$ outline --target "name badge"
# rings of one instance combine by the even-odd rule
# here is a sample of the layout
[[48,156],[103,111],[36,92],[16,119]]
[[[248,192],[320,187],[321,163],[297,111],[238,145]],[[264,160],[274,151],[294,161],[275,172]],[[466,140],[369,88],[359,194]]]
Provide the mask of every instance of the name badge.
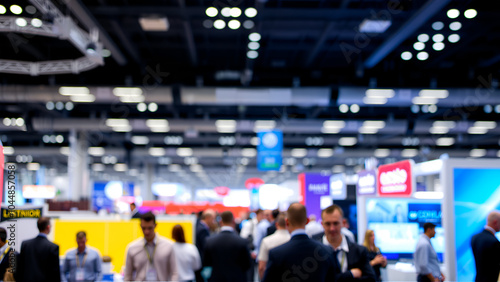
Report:
[[156,281],[158,280],[156,271],[154,267],[155,266],[150,265],[150,266],[147,271],[146,276],[146,281]]
[[84,270],[81,268],[77,268],[75,277],[76,281],[83,281],[84,279]]

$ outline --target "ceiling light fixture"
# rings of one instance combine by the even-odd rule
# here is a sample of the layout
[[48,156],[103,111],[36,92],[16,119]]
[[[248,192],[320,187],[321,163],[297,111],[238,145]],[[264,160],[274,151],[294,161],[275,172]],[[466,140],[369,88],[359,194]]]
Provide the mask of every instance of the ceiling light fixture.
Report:
[[471,19],[477,16],[477,11],[474,9],[469,9],[464,12],[464,16],[469,19]]
[[255,9],[256,8],[250,7],[246,9],[244,13],[245,13],[245,14],[248,18],[252,18],[256,16],[257,14],[257,10]]
[[459,10],[455,9],[451,9],[447,11],[447,16],[451,19],[453,19],[457,18],[460,14]]
[[214,17],[217,16],[218,12],[218,10],[214,7],[210,7],[206,9],[206,15],[210,17]]
[[402,53],[401,56],[402,59],[408,61],[406,60],[410,60],[413,56],[411,52],[407,51],[406,51]]
[[357,138],[353,137],[343,137],[339,139],[338,144],[341,146],[354,146],[357,142]]

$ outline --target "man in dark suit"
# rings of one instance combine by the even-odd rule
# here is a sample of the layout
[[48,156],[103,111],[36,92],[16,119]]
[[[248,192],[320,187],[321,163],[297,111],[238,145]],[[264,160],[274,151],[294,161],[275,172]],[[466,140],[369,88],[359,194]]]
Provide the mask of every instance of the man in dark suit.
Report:
[[0,227],[0,280],[2,280],[7,270],[11,272],[14,271],[14,268],[16,264],[17,253],[13,253],[14,251],[8,243],[7,238],[7,233],[6,229]]
[[131,218],[134,219],[134,218],[139,219],[141,218],[141,214],[139,213],[138,208],[137,208],[135,203],[131,203],[130,206],[131,214]]
[[277,230],[276,225],[276,220],[280,212],[279,209],[276,209],[272,211],[271,216],[272,220],[271,225],[267,228],[267,232],[266,237],[273,234]]
[[241,281],[246,281],[246,271],[251,267],[251,261],[250,252],[247,246],[247,241],[241,238],[235,233],[234,226],[234,217],[231,211],[224,211],[221,215],[221,232],[218,234],[207,239],[205,247],[203,266],[212,266],[212,273],[208,281],[224,282]]
[[[203,261],[204,252],[206,240],[210,235],[210,230],[215,227],[215,221],[216,215],[215,211],[211,209],[208,209],[200,213],[199,219],[196,223],[195,244],[197,248],[200,255],[201,260]],[[201,274],[202,269],[195,271],[196,281],[199,282],[205,282]]]
[[336,281],[336,275],[339,269],[338,264],[334,258],[331,249],[321,244],[310,239],[305,232],[305,226],[308,221],[305,207],[299,203],[292,203],[287,211],[286,225],[291,235],[291,240],[280,246],[270,250],[265,273],[263,278],[263,282],[285,281]]
[[59,246],[49,241],[47,238],[51,228],[50,223],[50,219],[46,217],[42,217],[37,221],[37,226],[40,233],[37,237],[23,242],[21,246],[21,252],[18,259],[18,263],[16,273],[17,274],[16,281],[25,282],[35,281],[40,282],[60,282],[61,280],[59,257]]
[[370,264],[370,261],[368,257],[368,250],[363,246],[359,245],[354,242],[347,240],[346,236],[341,233],[341,229],[343,226],[343,211],[341,207],[337,205],[332,205],[322,211],[322,222],[325,232],[323,236],[313,236],[313,238],[318,240],[325,245],[331,246],[340,265],[341,275],[338,276],[339,281],[376,281],[376,276],[374,271]]
[[483,231],[473,236],[471,240],[471,246],[475,260],[476,270],[476,277],[475,281],[498,281],[500,270],[500,243],[494,234],[500,231],[500,213],[496,211],[492,211],[488,216],[487,221],[487,225],[485,226]]

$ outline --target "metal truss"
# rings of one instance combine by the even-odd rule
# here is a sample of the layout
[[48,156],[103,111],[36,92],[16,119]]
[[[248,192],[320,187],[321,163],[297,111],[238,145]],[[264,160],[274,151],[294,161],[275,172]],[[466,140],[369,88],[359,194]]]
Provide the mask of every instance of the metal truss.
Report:
[[[0,16],[0,32],[11,32],[58,38],[63,40],[67,40],[73,44],[76,48],[82,52],[85,56],[74,60],[61,60],[32,62],[12,60],[4,60],[0,59],[0,73],[24,74],[33,76],[55,74],[75,74],[92,69],[104,64],[102,56],[102,44],[95,39],[88,33],[79,27],[71,18],[64,15],[48,0],[30,0],[31,3],[36,6],[39,11],[53,19],[53,23],[44,21],[41,27],[35,27],[29,24],[25,26],[20,26],[16,24],[16,20],[22,17],[6,16]],[[87,46],[92,43],[95,44],[95,52],[87,52]],[[32,20],[28,18],[22,18],[29,22]]]

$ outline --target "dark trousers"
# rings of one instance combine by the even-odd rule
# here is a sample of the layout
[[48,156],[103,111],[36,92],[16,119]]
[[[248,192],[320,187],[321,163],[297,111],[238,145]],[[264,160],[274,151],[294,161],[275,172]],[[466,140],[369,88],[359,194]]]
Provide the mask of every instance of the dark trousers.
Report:
[[417,282],[434,282],[432,281],[425,275],[420,275],[420,273],[417,277]]

